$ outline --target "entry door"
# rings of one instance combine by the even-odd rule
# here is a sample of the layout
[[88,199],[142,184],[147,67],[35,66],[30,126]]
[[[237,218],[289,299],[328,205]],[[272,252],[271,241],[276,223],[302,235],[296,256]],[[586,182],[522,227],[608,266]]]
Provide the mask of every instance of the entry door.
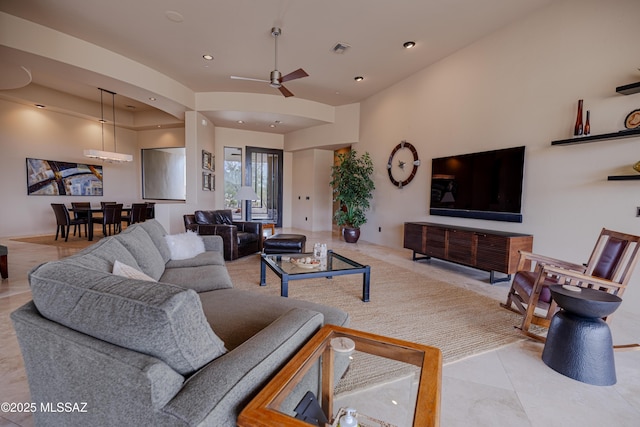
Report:
[[269,149],[257,147],[246,147],[246,156],[245,165],[246,169],[245,184],[252,187],[258,196],[258,200],[250,202],[250,218],[255,221],[261,221],[274,223],[278,227],[282,227],[282,184],[283,150]]

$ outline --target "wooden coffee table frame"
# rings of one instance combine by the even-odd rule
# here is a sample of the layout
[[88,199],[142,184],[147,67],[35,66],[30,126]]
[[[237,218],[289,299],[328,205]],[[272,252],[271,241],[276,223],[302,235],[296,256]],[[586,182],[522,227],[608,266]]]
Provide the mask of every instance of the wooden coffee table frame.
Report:
[[[302,270],[296,274],[288,273],[281,268],[277,263],[273,261],[273,257],[297,257],[312,256],[312,254],[262,254],[261,259],[261,267],[260,286],[266,286],[266,267],[268,266],[281,280],[281,296],[288,297],[288,284],[290,280],[296,280],[323,277],[330,279],[334,276],[353,274],[363,274],[363,279],[362,302],[369,302],[370,296],[370,266],[364,265],[329,250],[327,253],[328,270]],[[339,260],[351,266],[352,268],[336,270],[331,270],[331,264],[334,258]]]
[[440,414],[440,400],[442,365],[442,353],[437,348],[332,325],[326,325],[315,334],[311,339],[276,375],[241,412],[238,418],[238,426],[245,427],[295,426],[309,426],[309,424],[276,410],[318,359],[322,356],[322,394],[320,399],[324,413],[333,416],[333,392],[335,387],[333,368],[333,349],[330,344],[332,338],[346,337],[355,341],[355,350],[411,364],[421,368],[414,414],[413,426],[439,426]]

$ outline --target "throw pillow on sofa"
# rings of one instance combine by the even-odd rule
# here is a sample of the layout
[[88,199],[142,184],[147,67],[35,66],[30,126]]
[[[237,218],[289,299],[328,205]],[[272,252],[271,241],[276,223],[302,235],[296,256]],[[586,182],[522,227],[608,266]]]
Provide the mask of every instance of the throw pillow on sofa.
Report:
[[166,235],[165,238],[170,250],[172,260],[180,260],[192,258],[200,254],[205,252],[205,247],[202,238],[196,233],[190,230],[188,232],[172,235]]
[[116,260],[113,267],[113,274],[124,277],[139,280],[151,281],[155,282],[156,280],[142,272],[117,260]]
[[[161,254],[147,232],[142,227],[137,227],[126,233],[121,233],[113,237],[123,244],[135,259],[141,271],[156,280],[159,280],[165,269],[165,262]],[[126,264],[135,267],[124,260],[120,260]]]

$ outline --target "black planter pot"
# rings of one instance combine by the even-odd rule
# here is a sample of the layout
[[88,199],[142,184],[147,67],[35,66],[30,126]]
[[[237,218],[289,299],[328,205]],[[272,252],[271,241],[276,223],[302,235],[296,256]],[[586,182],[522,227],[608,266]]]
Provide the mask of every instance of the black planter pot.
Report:
[[360,228],[356,228],[344,227],[343,230],[343,235],[345,242],[350,243],[356,243],[358,240],[360,236]]

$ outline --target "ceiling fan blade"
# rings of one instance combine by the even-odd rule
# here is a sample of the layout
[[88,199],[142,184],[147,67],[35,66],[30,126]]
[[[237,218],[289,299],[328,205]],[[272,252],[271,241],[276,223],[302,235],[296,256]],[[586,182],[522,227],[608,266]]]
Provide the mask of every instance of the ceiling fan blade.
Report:
[[231,79],[241,80],[250,81],[263,82],[270,83],[270,81],[269,80],[259,79],[244,77],[234,76],[230,76]]
[[278,89],[282,94],[283,96],[288,97],[294,96],[295,95],[283,86],[281,85]]
[[309,75],[301,68],[298,69],[284,76],[280,79],[281,82],[285,82],[301,78],[306,77]]

